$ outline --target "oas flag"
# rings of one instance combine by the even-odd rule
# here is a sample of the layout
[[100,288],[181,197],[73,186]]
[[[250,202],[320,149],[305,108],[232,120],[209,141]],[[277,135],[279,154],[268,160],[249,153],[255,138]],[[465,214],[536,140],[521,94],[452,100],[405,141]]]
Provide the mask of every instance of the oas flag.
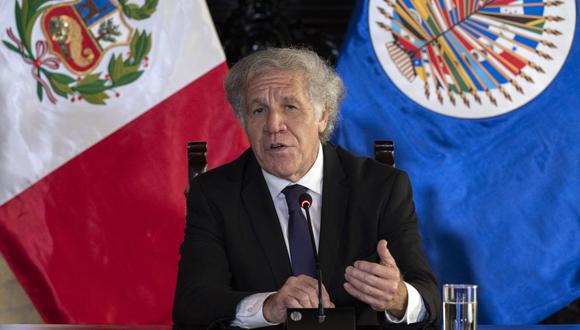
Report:
[[248,144],[224,99],[222,83],[227,69],[224,56],[204,1],[107,0],[53,1],[27,0],[0,1],[0,207],[0,250],[44,320],[57,323],[89,323],[152,324],[169,323],[178,259],[178,248],[183,236],[184,210],[183,192],[187,182],[186,143],[190,140],[208,140],[210,168],[235,158]]
[[441,283],[473,283],[479,286],[479,323],[522,324],[538,322],[580,296],[580,105],[580,33],[578,29],[578,1],[506,0],[369,0],[358,2],[338,63],[338,71],[346,83],[347,95],[341,111],[342,119],[333,140],[356,153],[370,155],[374,139],[391,139],[395,141],[397,166],[410,173],[426,252]]

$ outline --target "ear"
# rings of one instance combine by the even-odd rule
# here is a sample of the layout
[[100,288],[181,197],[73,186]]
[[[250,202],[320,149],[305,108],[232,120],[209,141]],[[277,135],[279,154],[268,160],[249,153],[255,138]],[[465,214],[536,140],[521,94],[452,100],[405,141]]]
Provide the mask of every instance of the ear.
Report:
[[329,112],[327,107],[326,104],[322,106],[320,118],[318,120],[318,131],[320,135],[326,128],[328,124]]

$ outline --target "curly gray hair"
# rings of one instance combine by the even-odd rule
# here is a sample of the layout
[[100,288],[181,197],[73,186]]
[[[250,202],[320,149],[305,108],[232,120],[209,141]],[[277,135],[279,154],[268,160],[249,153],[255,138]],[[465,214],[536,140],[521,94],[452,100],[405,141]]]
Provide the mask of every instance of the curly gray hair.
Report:
[[238,120],[245,126],[244,120],[245,98],[248,83],[255,77],[266,72],[279,70],[288,71],[298,71],[303,73],[307,93],[316,110],[319,117],[322,113],[322,109],[325,105],[328,112],[328,124],[324,132],[320,133],[320,139],[323,143],[328,141],[334,129],[337,119],[339,105],[344,95],[344,86],[340,78],[332,67],[331,67],[314,52],[306,49],[284,48],[272,48],[253,53],[237,62],[229,71],[224,84],[228,100],[231,105]]

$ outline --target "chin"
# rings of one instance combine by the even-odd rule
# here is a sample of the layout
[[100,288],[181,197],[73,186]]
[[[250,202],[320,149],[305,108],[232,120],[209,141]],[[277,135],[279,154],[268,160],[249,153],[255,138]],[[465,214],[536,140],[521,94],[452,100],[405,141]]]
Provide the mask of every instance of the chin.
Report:
[[276,176],[284,178],[288,178],[287,177],[292,175],[292,172],[288,170],[284,169],[276,168],[269,171],[269,172]]
[[287,179],[294,174],[296,173],[290,169],[283,166],[270,166],[264,168],[266,171],[278,177]]

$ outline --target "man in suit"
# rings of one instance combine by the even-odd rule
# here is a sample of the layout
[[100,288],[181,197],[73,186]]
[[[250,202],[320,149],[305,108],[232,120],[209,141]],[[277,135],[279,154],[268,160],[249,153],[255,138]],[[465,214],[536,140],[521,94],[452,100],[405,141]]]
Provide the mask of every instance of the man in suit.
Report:
[[228,99],[246,132],[251,148],[231,163],[201,175],[191,182],[187,203],[188,214],[181,254],[173,315],[176,324],[207,324],[216,320],[224,320],[234,326],[249,328],[281,324],[285,321],[287,308],[314,308],[318,306],[317,282],[314,278],[313,248],[308,237],[308,228],[302,211],[297,206],[297,195],[306,192],[312,196],[312,227],[323,274],[323,303],[325,307],[354,306],[358,324],[369,325],[428,327],[436,326],[440,308],[439,290],[422,249],[409,181],[405,173],[366,158],[360,158],[327,143],[335,123],[344,88],[337,74],[313,52],[299,49],[270,49],[255,53],[241,60],[230,71],[225,83]]

